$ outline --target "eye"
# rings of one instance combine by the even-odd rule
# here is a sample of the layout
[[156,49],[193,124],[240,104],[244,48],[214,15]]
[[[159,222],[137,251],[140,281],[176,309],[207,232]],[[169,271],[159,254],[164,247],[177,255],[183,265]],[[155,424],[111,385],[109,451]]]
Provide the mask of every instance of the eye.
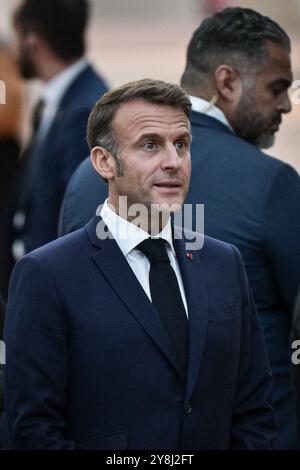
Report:
[[143,148],[147,150],[154,150],[157,146],[155,142],[151,141],[148,141],[143,143]]
[[286,92],[287,92],[288,88],[289,87],[283,86],[278,85],[276,86],[271,87],[271,92],[274,97],[278,97],[280,95]]
[[280,95],[280,94],[285,90],[274,88],[271,90],[274,97],[276,97]]
[[183,150],[187,147],[187,143],[183,140],[179,140],[181,141],[177,141],[175,144],[176,149],[179,150]]

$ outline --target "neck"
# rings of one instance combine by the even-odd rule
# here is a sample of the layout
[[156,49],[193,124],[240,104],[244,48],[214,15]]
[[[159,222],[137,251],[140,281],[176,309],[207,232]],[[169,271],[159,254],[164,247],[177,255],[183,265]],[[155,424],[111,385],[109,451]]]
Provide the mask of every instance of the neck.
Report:
[[39,72],[39,76],[42,81],[47,82],[48,82],[57,75],[65,70],[76,62],[78,60],[66,61],[65,61],[54,59],[51,60],[44,60],[41,65],[40,63]]
[[202,110],[203,113],[208,113],[213,107],[218,108],[218,110],[222,111],[222,112],[230,125],[231,125],[231,121],[230,116],[231,118],[230,108],[226,102],[216,93],[212,95],[208,96],[209,95],[202,93],[200,96],[200,93],[196,94],[191,92],[190,95],[204,100],[208,102],[207,106],[208,107]]
[[160,233],[168,223],[170,219],[170,212],[166,211],[160,211],[153,207],[149,208],[143,204],[137,204],[139,203],[128,205],[127,196],[120,196],[119,199],[118,204],[115,204],[113,200],[109,199],[108,204],[111,210],[112,210],[119,216],[131,223],[142,229],[150,235],[154,236]]

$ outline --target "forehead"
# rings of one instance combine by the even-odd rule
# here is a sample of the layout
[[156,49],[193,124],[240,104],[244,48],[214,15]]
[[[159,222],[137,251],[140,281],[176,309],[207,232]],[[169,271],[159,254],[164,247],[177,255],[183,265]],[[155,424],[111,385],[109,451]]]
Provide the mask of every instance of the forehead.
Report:
[[267,79],[271,80],[278,79],[282,78],[292,82],[293,77],[291,65],[291,60],[289,51],[281,46],[275,43],[270,42],[267,44],[268,58],[266,63],[258,74],[258,76],[260,75]]
[[190,123],[188,118],[182,109],[176,106],[172,106],[168,105],[151,103],[141,99],[136,99],[121,105],[116,114],[113,120],[113,129],[121,136],[124,132],[129,137],[139,136],[140,134],[152,132],[159,133],[177,132],[181,131],[190,132]]

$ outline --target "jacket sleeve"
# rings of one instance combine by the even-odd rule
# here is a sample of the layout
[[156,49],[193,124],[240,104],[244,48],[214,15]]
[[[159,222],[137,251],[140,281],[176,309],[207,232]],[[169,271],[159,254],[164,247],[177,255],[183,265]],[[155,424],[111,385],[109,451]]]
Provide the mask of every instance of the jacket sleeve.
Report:
[[9,434],[13,449],[71,449],[75,448],[75,443],[65,438],[67,408],[68,366],[68,341],[66,324],[55,285],[46,268],[38,257],[34,255],[28,255],[18,262],[12,274],[4,336],[6,345],[6,358],[5,377],[6,383],[5,394]]
[[242,306],[241,337],[238,373],[232,424],[231,441],[231,449],[247,449],[252,450],[271,449],[271,442],[277,435],[277,425],[274,410],[271,403],[272,379],[263,337],[259,324],[256,309],[241,257],[237,249],[233,247],[237,259],[239,274]]
[[282,163],[275,172],[266,191],[264,213],[264,239],[265,249],[281,295],[291,314],[292,313],[300,281],[300,178],[296,171],[288,165]]

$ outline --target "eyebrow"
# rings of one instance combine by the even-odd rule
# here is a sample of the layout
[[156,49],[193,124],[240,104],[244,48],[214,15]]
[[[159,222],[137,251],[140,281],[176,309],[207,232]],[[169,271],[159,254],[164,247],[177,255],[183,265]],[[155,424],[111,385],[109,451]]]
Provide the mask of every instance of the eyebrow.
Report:
[[[145,139],[161,139],[162,137],[160,134],[156,133],[144,133],[137,139],[137,143],[138,143]],[[177,140],[185,138],[189,139],[190,141],[192,140],[192,136],[190,132],[186,131],[184,131],[175,139]]]
[[191,132],[187,131],[183,131],[179,138],[187,138],[191,140],[192,139],[192,135]]
[[137,140],[137,142],[139,142],[145,139],[154,139],[162,137],[159,134],[155,133],[144,133],[142,134],[141,134]]

